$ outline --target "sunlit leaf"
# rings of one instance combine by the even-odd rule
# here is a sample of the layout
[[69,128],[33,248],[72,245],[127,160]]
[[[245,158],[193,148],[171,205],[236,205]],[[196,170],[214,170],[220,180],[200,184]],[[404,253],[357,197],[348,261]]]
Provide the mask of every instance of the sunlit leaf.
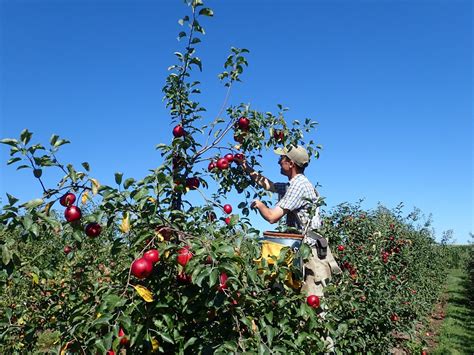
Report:
[[90,179],[92,186],[92,192],[95,196],[98,192],[98,190],[100,186],[100,184],[97,179],[92,178]]
[[89,191],[85,191],[82,195],[81,197],[81,201],[82,205],[86,204],[89,199]]
[[130,230],[130,223],[129,216],[128,212],[125,212],[123,215],[122,221],[120,227],[120,231],[123,233],[128,233]]
[[139,285],[133,285],[133,286],[137,292],[145,301],[146,302],[153,302],[153,296],[150,290],[149,291],[146,287]]

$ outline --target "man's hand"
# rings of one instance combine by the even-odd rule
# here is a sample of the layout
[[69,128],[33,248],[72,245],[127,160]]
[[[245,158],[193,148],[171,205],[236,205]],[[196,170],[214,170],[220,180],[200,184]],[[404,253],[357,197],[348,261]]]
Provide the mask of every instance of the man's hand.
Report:
[[278,222],[286,213],[286,211],[279,207],[278,206],[274,208],[269,208],[261,201],[257,199],[251,203],[251,208],[257,209],[263,218],[272,224]]
[[266,208],[266,205],[262,202],[259,200],[257,199],[252,202],[250,207],[253,208],[260,210],[261,206],[265,206]]

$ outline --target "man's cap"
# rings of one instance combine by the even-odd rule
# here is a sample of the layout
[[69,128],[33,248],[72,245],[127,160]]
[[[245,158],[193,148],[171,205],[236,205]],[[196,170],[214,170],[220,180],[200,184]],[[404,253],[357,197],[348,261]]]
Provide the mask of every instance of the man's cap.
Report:
[[279,155],[284,155],[288,157],[290,159],[297,165],[301,167],[305,167],[309,162],[309,156],[306,149],[304,147],[300,146],[296,146],[290,145],[292,146],[282,148],[278,148],[274,150],[275,153]]

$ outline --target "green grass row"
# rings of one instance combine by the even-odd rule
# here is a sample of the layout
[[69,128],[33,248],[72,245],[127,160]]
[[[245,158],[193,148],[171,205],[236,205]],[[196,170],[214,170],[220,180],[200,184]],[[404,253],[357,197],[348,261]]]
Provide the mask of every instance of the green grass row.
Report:
[[474,354],[474,306],[470,292],[472,292],[472,285],[466,270],[464,269],[453,269],[448,276],[447,301],[446,317],[440,330],[438,347],[431,353],[440,355],[453,354]]

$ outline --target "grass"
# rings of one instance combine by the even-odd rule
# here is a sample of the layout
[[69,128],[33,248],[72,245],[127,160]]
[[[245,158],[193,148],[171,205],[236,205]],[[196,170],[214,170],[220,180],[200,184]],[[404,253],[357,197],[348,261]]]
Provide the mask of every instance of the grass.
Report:
[[431,354],[443,355],[448,354],[474,354],[474,306],[472,302],[472,295],[468,294],[472,291],[472,285],[470,285],[468,276],[466,271],[461,269],[456,269],[451,271],[448,277],[446,316],[442,324],[437,342],[438,344],[437,348],[429,352]]

